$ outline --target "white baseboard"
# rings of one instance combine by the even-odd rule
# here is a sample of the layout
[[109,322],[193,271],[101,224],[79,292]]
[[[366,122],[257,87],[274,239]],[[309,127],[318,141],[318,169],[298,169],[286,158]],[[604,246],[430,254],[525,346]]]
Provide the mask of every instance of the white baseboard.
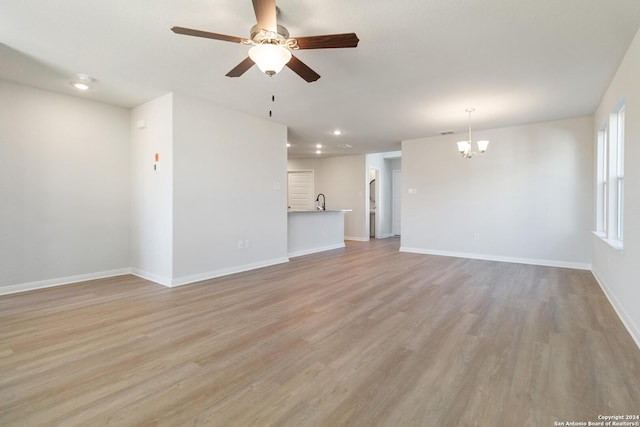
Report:
[[622,305],[601,276],[592,267],[591,271],[594,277],[613,308],[627,330],[640,350],[640,328],[636,327],[631,319],[627,314]]
[[376,239],[383,239],[387,238],[394,237],[394,234],[390,233],[385,233],[387,234],[382,234],[379,236],[375,236]]
[[66,285],[86,281],[112,277],[128,274],[132,274],[143,279],[168,287],[173,287],[237,273],[282,263],[289,262],[289,258],[279,258],[275,259],[252,263],[200,274],[196,275],[173,279],[135,268],[126,268],[80,275],[45,280],[14,285],[4,286],[0,286],[0,295],[4,295]]
[[4,286],[0,287],[0,295],[4,295],[35,290],[71,284],[87,281],[118,276],[132,273],[131,268],[121,268],[123,269],[118,269],[99,272],[51,279],[26,283],[14,285]]
[[540,259],[498,256],[470,253],[433,250],[418,248],[405,247],[401,246],[399,250],[401,252],[416,253],[421,254],[453,257],[503,262],[524,264],[545,266],[585,270],[591,270],[591,264]]
[[169,287],[176,287],[224,276],[274,265],[289,262],[288,258],[284,257],[247,264],[232,267],[194,275],[181,277],[171,280]]
[[370,238],[368,237],[365,238],[361,237],[346,236],[345,235],[344,240],[358,241],[362,241],[365,242],[370,240]]
[[131,274],[146,280],[168,287],[171,287],[171,283],[172,279],[169,277],[162,276],[142,270],[135,268],[131,268]]
[[304,250],[297,251],[288,253],[288,255],[290,258],[307,255],[320,252],[346,247],[344,243],[339,243],[337,244],[322,247]]

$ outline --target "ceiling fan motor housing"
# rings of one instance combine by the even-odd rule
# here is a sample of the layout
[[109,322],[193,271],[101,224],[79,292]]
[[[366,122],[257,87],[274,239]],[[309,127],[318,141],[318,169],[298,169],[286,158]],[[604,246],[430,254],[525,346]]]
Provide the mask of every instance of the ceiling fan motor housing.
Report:
[[254,25],[250,31],[250,40],[255,44],[261,44],[268,43],[277,44],[288,47],[289,43],[289,33],[287,29],[283,26],[277,24],[277,32],[275,32],[260,28],[258,25]]

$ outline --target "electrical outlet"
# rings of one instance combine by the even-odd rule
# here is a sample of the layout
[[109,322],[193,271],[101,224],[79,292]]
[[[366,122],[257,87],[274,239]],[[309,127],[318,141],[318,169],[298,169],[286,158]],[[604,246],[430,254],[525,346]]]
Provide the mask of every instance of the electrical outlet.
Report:
[[251,246],[251,240],[248,239],[244,241],[245,245],[244,243],[245,248],[250,248]]
[[238,248],[241,249],[243,248],[243,242],[244,244],[243,240],[239,240],[238,243]]
[[478,233],[474,233],[473,238],[474,241],[479,241],[480,239],[480,234]]

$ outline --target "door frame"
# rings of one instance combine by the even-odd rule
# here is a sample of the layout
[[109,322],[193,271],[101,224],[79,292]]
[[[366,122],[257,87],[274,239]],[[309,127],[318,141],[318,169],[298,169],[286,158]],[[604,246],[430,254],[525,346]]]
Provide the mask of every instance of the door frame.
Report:
[[[391,211],[392,227],[392,233],[395,237],[401,235],[401,198],[402,192],[401,183],[402,175],[401,170],[392,170],[392,207]],[[399,218],[397,218],[396,207],[398,207],[399,214]],[[401,182],[395,182],[399,180]]]

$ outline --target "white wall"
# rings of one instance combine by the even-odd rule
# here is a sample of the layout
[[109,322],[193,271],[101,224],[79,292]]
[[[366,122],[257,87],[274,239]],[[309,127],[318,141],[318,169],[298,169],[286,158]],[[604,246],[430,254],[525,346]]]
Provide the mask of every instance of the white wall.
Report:
[[319,158],[315,159],[288,159],[287,164],[287,168],[289,171],[312,170],[320,170],[323,159]]
[[[617,251],[595,236],[590,237],[593,250],[593,272],[640,348],[640,310],[637,305],[640,300],[640,274],[638,268],[640,264],[640,204],[640,86],[637,79],[640,74],[640,31],[630,46],[595,115],[594,126],[592,130],[592,140],[593,142],[599,125],[605,121],[619,99],[624,96],[625,102],[625,140],[624,163],[625,176],[624,185],[624,252]],[[595,222],[590,225],[595,230]],[[595,151],[595,142],[591,150]],[[591,211],[596,210],[592,204]]]
[[[174,93],[174,239],[173,282],[179,284],[271,264],[287,261],[287,157],[286,150],[287,130],[284,125],[218,107],[206,101]],[[238,248],[239,240],[243,241],[242,249]]]
[[[0,188],[3,202],[0,217],[0,294],[131,272],[165,285],[175,285],[287,261],[286,162],[286,126],[227,110],[193,98],[169,94],[129,110],[0,81]],[[154,171],[155,153],[159,155],[158,169]],[[243,250],[238,249],[238,240],[243,240]]]
[[395,170],[401,170],[401,164],[402,166],[401,158],[394,158],[388,160],[390,163],[390,168],[392,171]]
[[0,294],[116,274],[129,267],[129,216],[130,207],[129,186],[130,172],[129,149],[129,112],[125,109],[58,94],[0,80]]
[[353,155],[349,156],[332,157],[324,159],[321,175],[316,178],[317,186],[316,191],[324,193],[327,197],[327,209],[349,209],[353,211],[345,213],[345,239],[358,240],[369,240],[369,230],[366,226],[366,218],[369,214],[369,206],[366,191],[368,180],[368,171],[366,167],[365,155]]
[[[173,105],[173,94],[168,94],[134,108],[131,112],[130,128],[131,136],[131,160],[132,168],[131,191],[132,202],[131,219],[132,236],[131,241],[131,265],[134,273],[141,276],[165,285],[170,285],[173,277]],[[159,155],[157,170],[154,170],[155,152]],[[144,129],[137,128],[140,121],[144,121]]]
[[[402,250],[418,252],[586,268],[590,267],[590,233],[592,221],[593,139],[593,121],[591,116],[529,125],[475,132],[474,139],[489,139],[492,143],[484,156],[469,160],[461,158],[456,148],[456,135],[411,140],[402,142]],[[409,189],[415,189],[416,194],[409,194]]]
[[326,210],[349,209],[353,211],[345,213],[345,240],[369,240],[369,232],[368,223],[369,209],[367,188],[368,182],[368,172],[365,155],[331,157],[319,159],[290,159],[287,164],[288,170],[315,170],[315,192],[326,194]]

